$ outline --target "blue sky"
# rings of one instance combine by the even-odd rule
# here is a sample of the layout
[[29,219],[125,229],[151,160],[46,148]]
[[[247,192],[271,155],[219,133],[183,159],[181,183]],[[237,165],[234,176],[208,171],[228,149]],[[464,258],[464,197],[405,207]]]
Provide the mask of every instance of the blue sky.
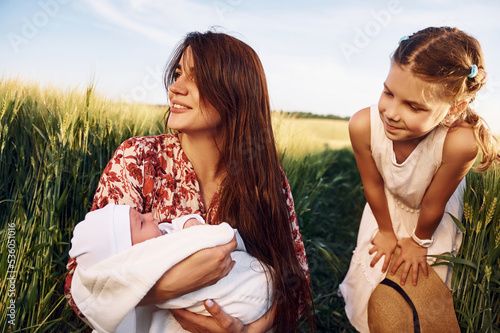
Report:
[[133,102],[165,104],[166,96],[162,83],[162,71],[174,46],[188,31],[204,31],[214,26],[243,40],[253,47],[261,57],[268,80],[272,105],[275,110],[298,111],[347,116],[364,107],[377,102],[389,68],[389,58],[401,37],[428,26],[456,26],[476,37],[482,43],[488,74],[488,83],[475,103],[478,113],[484,117],[495,133],[500,134],[500,1],[426,0],[343,1],[267,0],[164,0],[0,0],[0,76],[10,77],[68,88],[85,88],[89,82],[95,82],[98,92],[110,99],[123,99]]

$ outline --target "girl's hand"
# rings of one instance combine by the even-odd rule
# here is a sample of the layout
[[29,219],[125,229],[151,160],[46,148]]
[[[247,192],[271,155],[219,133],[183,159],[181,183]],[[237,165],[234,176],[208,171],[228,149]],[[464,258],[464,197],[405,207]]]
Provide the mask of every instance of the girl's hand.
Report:
[[374,246],[368,251],[370,255],[376,252],[375,256],[370,264],[373,268],[383,255],[384,257],[384,261],[382,269],[382,273],[386,272],[390,262],[393,253],[397,245],[397,239],[394,232],[383,232],[379,230],[374,237],[371,242]]
[[196,314],[193,313],[184,309],[174,309],[170,310],[175,318],[184,329],[190,332],[229,332],[233,333],[248,332],[265,332],[271,327],[274,319],[274,308],[266,313],[266,314],[256,321],[248,325],[243,325],[241,321],[236,318],[232,317],[225,313],[217,303],[211,300],[207,300],[204,304],[206,309],[210,313],[212,317]]
[[401,285],[405,284],[410,268],[412,269],[412,281],[414,286],[416,286],[418,281],[418,274],[419,266],[421,267],[425,278],[428,278],[428,270],[426,258],[427,252],[427,248],[422,247],[415,242],[412,238],[402,238],[398,243],[398,245],[401,249],[401,253],[394,263],[391,270],[391,274],[394,275],[400,266],[404,263],[403,269],[401,275]]
[[197,252],[170,268],[156,283],[139,304],[141,306],[162,303],[169,299],[181,296],[214,284],[219,280],[228,274],[235,264],[230,254],[236,249],[237,243],[235,236],[229,243],[214,247],[201,250]]

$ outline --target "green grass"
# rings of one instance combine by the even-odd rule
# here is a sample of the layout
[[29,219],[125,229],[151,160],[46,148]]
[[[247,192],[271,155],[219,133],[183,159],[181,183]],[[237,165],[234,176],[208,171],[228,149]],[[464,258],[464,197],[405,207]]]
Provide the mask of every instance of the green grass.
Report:
[[467,177],[467,186],[465,194],[464,215],[463,223],[456,221],[464,235],[465,239],[457,257],[449,260],[455,264],[452,283],[455,307],[463,332],[500,332],[500,201],[500,168],[496,167],[488,170],[485,174],[469,173]]
[[[63,285],[72,230],[90,208],[91,201],[101,173],[116,147],[126,138],[144,133],[161,133],[161,118],[164,111],[149,107],[110,103],[94,95],[92,87],[83,92],[75,91],[62,92],[51,89],[43,90],[34,85],[26,85],[13,80],[3,80],[0,84],[0,178],[0,216],[2,255],[0,262],[1,282],[0,331],[8,331],[7,305],[14,298],[16,314],[12,331],[41,332],[74,331],[83,326],[73,314],[64,298]],[[9,268],[6,253],[9,233],[8,224],[14,226],[15,234],[15,264]],[[15,271],[16,297],[9,297],[9,282],[6,278],[8,271]]]
[[[40,89],[38,85],[3,78],[0,84],[0,239],[1,244],[0,275],[0,331],[5,332],[75,332],[88,330],[68,306],[63,293],[72,229],[88,212],[101,173],[117,146],[127,138],[139,135],[154,135],[163,132],[163,108],[157,107],[109,102],[96,95],[92,86],[83,91],[73,90]],[[336,295],[337,288],[346,273],[355,242],[364,201],[362,186],[352,152],[349,148],[333,150],[324,145],[336,134],[341,141],[347,122],[337,123],[339,129],[329,130],[331,123],[313,123],[305,119],[276,118],[277,138],[283,153],[283,166],[291,185],[297,214],[308,256],[319,332],[354,332],[345,317],[343,300]],[[464,224],[467,236],[459,259],[455,259],[454,296],[460,323],[465,332],[494,332],[499,325],[499,265],[498,260],[500,225],[498,204],[492,204],[499,191],[499,174],[492,171],[485,174],[469,174],[466,201],[474,214]],[[10,235],[15,238],[15,263],[9,268],[8,245]],[[9,327],[8,306],[11,299],[15,301],[16,314],[13,325]],[[15,297],[9,297],[9,270],[15,271]],[[326,126],[316,131],[322,141],[319,145],[308,133],[320,126]],[[293,132],[294,142],[284,142]]]
[[355,244],[362,211],[365,202],[360,178],[351,149],[346,148],[339,150],[326,150],[322,152],[304,156],[300,158],[284,158],[284,169],[290,183],[294,197],[295,208],[305,245],[311,274],[311,286],[314,296],[318,332],[355,332],[347,320],[344,310],[344,300],[337,295],[338,286],[343,279],[347,271]]
[[351,146],[348,131],[348,122],[345,120],[323,119],[317,119],[297,118],[292,114],[276,112],[273,115],[273,125],[275,134],[278,144],[280,150],[285,151],[287,155],[295,158],[299,158],[312,152],[317,153],[321,152],[326,149],[334,150]]

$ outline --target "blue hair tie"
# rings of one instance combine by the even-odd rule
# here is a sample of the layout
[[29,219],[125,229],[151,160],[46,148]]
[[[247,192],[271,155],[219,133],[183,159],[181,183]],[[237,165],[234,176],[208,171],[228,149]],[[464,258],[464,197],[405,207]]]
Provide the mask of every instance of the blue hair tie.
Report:
[[471,71],[469,75],[468,74],[468,78],[474,78],[478,73],[478,69],[477,65],[473,64],[475,65],[471,65]]
[[407,35],[402,37],[401,38],[398,43],[399,44],[401,44],[402,41],[410,39],[409,38],[409,36]]

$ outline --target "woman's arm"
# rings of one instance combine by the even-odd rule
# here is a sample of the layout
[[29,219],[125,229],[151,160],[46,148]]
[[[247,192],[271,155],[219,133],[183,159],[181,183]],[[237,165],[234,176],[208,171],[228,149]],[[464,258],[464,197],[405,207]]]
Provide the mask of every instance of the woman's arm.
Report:
[[[421,204],[421,210],[415,231],[415,235],[421,239],[430,239],[439,225],[442,219],[446,205],[452,195],[460,183],[472,166],[476,158],[478,150],[474,137],[472,128],[468,127],[459,127],[461,128],[450,129],[445,140],[443,148],[443,158],[442,163],[426,191]],[[405,283],[410,268],[412,268],[412,282],[416,286],[419,266],[423,269],[424,277],[428,275],[426,261],[427,249],[420,246],[411,238],[407,238],[400,240],[401,254],[394,263],[391,273],[395,273],[400,265],[404,263],[404,267],[401,276],[401,284]]]
[[231,242],[219,246],[198,251],[189,257],[180,262],[167,271],[163,275],[140,302],[138,306],[158,304],[173,298],[178,297],[214,284],[229,273],[234,266],[234,262],[229,254],[235,250],[237,245],[236,238],[233,238]]
[[369,254],[377,253],[371,263],[372,268],[383,256],[385,256],[382,272],[386,271],[389,265],[391,257],[397,245],[397,239],[393,229],[386,196],[384,188],[384,181],[377,168],[372,156],[371,147],[371,142],[370,108],[365,108],[354,114],[349,123],[349,134],[354,154],[361,177],[364,189],[366,199],[376,219],[379,229],[372,241],[373,247],[370,249]]
[[106,206],[107,204],[112,203],[124,205],[128,205],[144,214],[144,196],[142,191],[144,184],[144,163],[143,163],[147,142],[141,140],[137,138],[132,138],[125,141],[119,146],[106,166],[102,174],[93,199],[93,203],[91,209],[92,211]]
[[[144,149],[143,145],[139,145],[134,137],[125,141],[119,146],[106,166],[102,174],[97,188],[95,193],[91,210],[102,208],[109,203],[122,204],[127,204],[142,211],[143,202],[143,198],[139,190],[142,184],[142,173],[134,161],[137,153],[142,153]],[[68,272],[65,281],[65,296],[70,305],[77,315],[88,324],[88,322],[79,309],[72,296],[71,291],[72,280],[76,269],[78,265],[74,258],[70,258],[67,266]]]
[[[205,307],[212,317],[195,314],[184,309],[179,309],[171,310],[174,316],[184,329],[194,332],[266,332],[273,326],[276,308],[276,304],[264,315],[254,322],[248,325],[243,325],[239,319],[230,316],[223,311],[217,303],[213,302],[213,306],[209,306],[205,302]],[[304,272],[305,276],[309,282],[309,268],[307,263],[307,259],[294,208],[292,193],[288,182],[284,173],[283,174],[284,183],[283,187],[288,209],[290,226],[297,258]],[[302,298],[299,310],[302,313],[305,309],[307,300]]]
[[270,309],[259,319],[247,325],[243,325],[241,321],[236,318],[232,317],[225,313],[217,303],[211,300],[206,300],[204,306],[211,315],[211,317],[195,314],[184,309],[172,309],[171,311],[176,319],[183,328],[191,332],[210,332],[214,333],[221,332],[232,332],[237,333],[241,332],[254,333],[259,333],[268,331],[273,325],[276,307],[274,306]]
[[[127,204],[142,212],[147,207],[146,198],[148,194],[143,195],[144,179],[143,160],[150,149],[148,145],[155,147],[153,140],[149,138],[134,138],[124,141],[116,151],[103,172],[94,199],[92,209],[102,208],[109,203]],[[234,240],[226,244],[199,251],[174,267],[162,277],[141,302],[141,304],[155,304],[162,303],[166,300],[204,287],[213,284],[228,273],[233,265],[230,254],[236,247],[236,241]],[[65,294],[69,303],[80,318],[84,318],[74,301],[71,292],[71,283],[77,264],[74,259],[70,258],[66,280]]]
[[282,170],[284,180],[283,189],[285,194],[289,220],[291,230],[292,234],[292,239],[294,243],[295,253],[299,263],[301,267],[308,282],[310,282],[309,266],[308,265],[305,249],[301,233],[299,227],[295,211],[293,198],[290,186],[285,174]]

